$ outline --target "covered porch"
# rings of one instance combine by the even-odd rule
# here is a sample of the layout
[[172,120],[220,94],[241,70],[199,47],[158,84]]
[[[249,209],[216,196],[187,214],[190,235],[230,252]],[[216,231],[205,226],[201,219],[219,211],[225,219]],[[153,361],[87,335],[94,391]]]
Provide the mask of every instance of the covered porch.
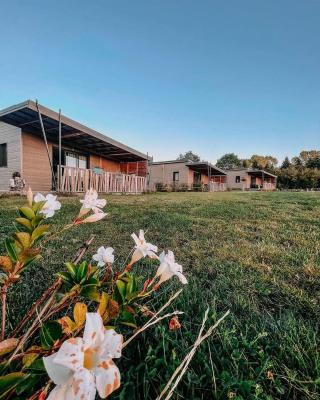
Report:
[[137,194],[146,191],[146,177],[133,174],[126,174],[114,172],[109,172],[102,170],[96,170],[72,167],[61,165],[61,178],[60,191],[63,193],[72,193],[85,192],[91,188],[101,193],[124,193]]
[[255,190],[253,189],[260,190],[276,190],[277,176],[263,170],[256,170],[254,171],[249,171],[248,173],[250,180],[250,189]]
[[204,185],[207,189],[207,190],[211,192],[216,191],[222,191],[226,190],[226,181],[227,177],[224,171],[208,162],[191,162],[186,164],[189,168],[193,176],[193,185]]

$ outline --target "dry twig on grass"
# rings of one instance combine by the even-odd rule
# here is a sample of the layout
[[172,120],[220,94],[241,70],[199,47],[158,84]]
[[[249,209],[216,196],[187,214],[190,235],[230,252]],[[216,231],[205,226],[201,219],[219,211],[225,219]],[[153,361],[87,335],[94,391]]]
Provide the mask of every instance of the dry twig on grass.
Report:
[[175,389],[179,383],[186,371],[197,349],[201,344],[205,340],[209,337],[222,321],[230,314],[230,309],[213,325],[208,329],[206,333],[202,335],[208,317],[209,307],[205,313],[197,339],[194,343],[190,351],[186,356],[182,362],[177,368],[170,379],[165,387],[157,398],[156,400],[160,400],[162,399],[169,400],[172,396]]

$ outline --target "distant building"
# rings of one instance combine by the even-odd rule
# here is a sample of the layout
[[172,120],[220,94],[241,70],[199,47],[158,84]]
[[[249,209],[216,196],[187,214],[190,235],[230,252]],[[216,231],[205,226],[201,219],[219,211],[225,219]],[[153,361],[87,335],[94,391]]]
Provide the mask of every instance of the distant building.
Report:
[[149,189],[152,190],[162,189],[201,190],[207,190],[211,191],[220,190],[226,190],[226,172],[207,162],[192,162],[184,160],[170,160],[172,161],[149,162],[148,171]]
[[266,171],[257,169],[236,168],[231,170],[226,171],[227,173],[227,188],[233,190],[251,190],[249,189],[276,190],[277,176]]

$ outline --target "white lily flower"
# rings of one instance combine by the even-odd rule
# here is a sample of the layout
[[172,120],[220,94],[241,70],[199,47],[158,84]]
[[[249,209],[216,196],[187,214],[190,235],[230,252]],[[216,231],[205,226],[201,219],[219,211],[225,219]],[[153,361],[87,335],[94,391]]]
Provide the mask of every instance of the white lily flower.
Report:
[[113,391],[120,387],[120,373],[112,358],[119,358],[121,355],[123,337],[112,329],[108,330],[104,328],[102,319],[99,313],[87,313],[83,338],[78,337],[67,340],[63,343],[58,352],[43,359],[46,370],[51,380],[57,385],[51,392],[46,400],[94,400],[96,395],[97,390],[99,395],[103,399],[110,395]]
[[102,208],[104,208],[106,204],[106,200],[104,199],[98,199],[98,195],[97,191],[91,188],[91,189],[86,192],[85,197],[84,199],[79,201],[82,203],[82,210],[90,210],[92,209],[94,213],[98,213],[102,212]]
[[37,203],[41,201],[46,201],[41,210],[41,213],[45,215],[46,219],[52,217],[55,213],[55,211],[60,209],[61,207],[61,203],[55,199],[58,197],[51,194],[49,194],[45,196],[40,193],[37,193],[34,197],[34,202]]
[[91,223],[96,222],[106,217],[107,213],[99,212],[93,214],[81,221],[78,223]]
[[139,238],[134,232],[131,236],[135,242],[135,248],[130,264],[132,264],[136,262],[142,258],[147,256],[154,259],[158,259],[158,257],[156,253],[158,251],[158,247],[149,243],[146,242],[144,235],[144,231],[140,229],[139,234]]
[[158,286],[165,281],[169,279],[174,276],[177,276],[182,284],[186,284],[188,283],[186,277],[183,275],[182,270],[182,266],[179,264],[175,262],[175,257],[173,252],[169,250],[168,249],[168,253],[162,252],[159,257],[160,263],[160,265],[156,273],[156,277],[160,277],[160,279],[157,285]]
[[113,255],[114,250],[112,247],[108,247],[106,248],[102,246],[98,248],[97,253],[93,255],[92,259],[98,262],[97,266],[102,267],[107,263],[111,263],[111,265],[114,261],[114,253]]

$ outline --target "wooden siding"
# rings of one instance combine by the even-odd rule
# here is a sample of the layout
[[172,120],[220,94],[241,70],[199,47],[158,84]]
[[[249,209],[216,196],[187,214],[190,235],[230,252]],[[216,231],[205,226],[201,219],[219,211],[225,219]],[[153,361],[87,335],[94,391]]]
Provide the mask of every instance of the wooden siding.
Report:
[[7,167],[0,167],[0,191],[9,191],[9,181],[12,176],[13,172],[21,172],[21,129],[3,122],[0,122],[0,144],[7,143]]
[[[241,190],[250,188],[251,179],[246,170],[229,170],[231,171],[227,171],[227,185],[228,189],[236,189]],[[240,178],[240,182],[236,182],[236,177],[239,176]]]
[[173,163],[153,164],[149,165],[149,184],[150,190],[154,190],[157,183],[161,183],[164,185],[173,185],[173,172],[179,172],[179,181],[175,184],[190,184],[194,181],[190,182],[189,169],[185,164],[180,162],[175,162],[177,163]]
[[121,172],[125,174],[134,174],[140,176],[146,177],[147,173],[147,161],[139,161],[135,162],[123,162],[120,164]]
[[90,168],[98,167],[108,172],[120,172],[120,163],[115,161],[109,160],[103,157],[95,155],[90,155],[90,160],[89,162]]
[[[50,166],[44,142],[42,138],[23,132],[22,133],[22,173],[23,177],[26,181],[27,186],[31,187],[33,191],[40,191],[47,192],[51,190],[52,182],[52,178]],[[49,142],[49,151],[52,157],[52,146]]]

